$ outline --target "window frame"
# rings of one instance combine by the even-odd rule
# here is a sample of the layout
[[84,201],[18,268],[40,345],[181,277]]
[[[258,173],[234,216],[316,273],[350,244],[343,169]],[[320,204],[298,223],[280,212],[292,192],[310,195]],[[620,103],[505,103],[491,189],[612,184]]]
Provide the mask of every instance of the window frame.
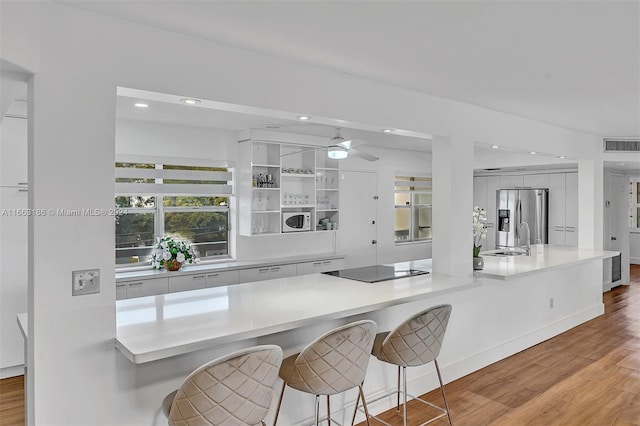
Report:
[[[413,238],[416,233],[417,219],[416,217],[420,208],[429,208],[433,212],[433,203],[419,203],[415,202],[419,195],[429,194],[432,198],[433,192],[432,183],[432,179],[431,175],[421,174],[410,172],[396,172],[394,176],[394,244],[398,245],[431,242],[433,237],[417,238]],[[407,239],[398,240],[396,233],[396,216],[395,212],[399,209],[409,209],[409,227]],[[398,205],[395,200],[398,194],[409,194],[409,205]],[[411,189],[395,189],[402,186],[398,185],[399,182],[429,182],[432,184],[427,187],[426,185],[409,185],[403,186]],[[403,180],[407,178],[413,180]],[[432,225],[428,227],[433,229]]]
[[[222,168],[231,174],[232,178],[228,183],[231,188],[230,193],[210,194],[169,193],[147,191],[134,194],[114,191],[114,204],[118,196],[144,196],[155,197],[155,207],[116,207],[118,211],[124,212],[124,214],[149,213],[154,213],[154,244],[158,237],[165,235],[165,213],[219,212],[226,213],[226,230],[227,234],[226,245],[226,255],[204,256],[200,254],[199,259],[204,263],[211,263],[222,260],[227,260],[231,258],[233,241],[232,224],[232,200],[234,200],[234,167],[227,162],[215,162],[197,159],[181,159],[157,157],[135,156],[117,156],[114,166],[117,170],[117,163],[146,164],[155,164],[155,170],[163,170],[165,165],[192,167]],[[164,197],[189,197],[187,196],[204,197],[223,197],[227,199],[227,204],[223,206],[218,205],[204,206],[164,206]],[[143,270],[151,268],[150,261],[123,263],[115,263],[116,271],[133,270]],[[196,248],[214,242],[210,242],[192,243]],[[154,245],[150,246],[138,247],[136,249],[148,249],[150,254]],[[155,184],[163,184],[163,178],[155,178]],[[121,249],[114,247],[114,254]]]

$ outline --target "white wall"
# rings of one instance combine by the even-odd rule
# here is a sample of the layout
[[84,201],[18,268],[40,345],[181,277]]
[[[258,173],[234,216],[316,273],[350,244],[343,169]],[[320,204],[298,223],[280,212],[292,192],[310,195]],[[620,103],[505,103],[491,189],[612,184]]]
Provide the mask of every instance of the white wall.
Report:
[[[594,136],[382,84],[241,49],[87,13],[48,2],[3,2],[0,29],[1,57],[36,74],[31,82],[32,120],[29,142],[30,208],[112,208],[113,196],[116,86],[122,86],[315,115],[322,117],[339,117],[348,121],[449,136],[462,127],[476,139],[508,146],[524,146],[541,151],[579,157],[593,157]],[[149,407],[159,406],[164,388],[162,379],[180,372],[178,364],[164,363],[135,367],[115,350],[115,286],[113,272],[114,223],[112,217],[32,217],[29,222],[29,341],[28,420],[30,424],[150,424]],[[101,294],[71,297],[71,270],[98,268],[101,272]],[[458,233],[451,235],[451,251],[459,250],[471,240]],[[470,204],[471,178],[459,183],[468,199],[463,201],[464,210]],[[594,208],[594,201],[580,199],[581,207]],[[441,226],[461,226],[457,216]],[[64,377],[64,392],[59,388]]]

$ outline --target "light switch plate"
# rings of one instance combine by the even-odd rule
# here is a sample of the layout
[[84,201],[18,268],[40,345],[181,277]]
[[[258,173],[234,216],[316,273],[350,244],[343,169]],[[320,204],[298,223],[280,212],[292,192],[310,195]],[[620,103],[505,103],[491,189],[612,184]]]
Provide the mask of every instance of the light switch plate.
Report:
[[99,269],[72,271],[72,295],[74,296],[98,293],[100,292],[100,274]]

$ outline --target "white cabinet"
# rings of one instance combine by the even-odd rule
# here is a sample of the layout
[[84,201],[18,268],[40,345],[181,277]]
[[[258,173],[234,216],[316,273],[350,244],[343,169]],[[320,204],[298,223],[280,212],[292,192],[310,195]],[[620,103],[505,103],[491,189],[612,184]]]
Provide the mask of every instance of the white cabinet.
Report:
[[486,239],[482,242],[483,250],[491,250],[495,248],[495,234],[496,212],[496,202],[497,192],[500,188],[501,184],[501,178],[497,176],[474,177],[474,205],[485,209],[487,213],[487,230]]
[[565,173],[565,191],[566,195],[565,212],[565,245],[572,247],[578,247],[578,177],[577,173]]
[[310,274],[319,273],[323,272],[323,261],[314,261],[312,262],[303,262],[297,264],[297,275],[305,275]]
[[523,186],[529,188],[549,188],[549,174],[529,174],[523,176]]
[[549,244],[577,247],[578,221],[578,180],[577,173],[555,173],[549,175]]
[[168,293],[169,287],[168,289],[169,278],[154,278],[152,279],[148,279],[133,281],[127,281],[126,284],[127,288],[126,289],[127,298],[134,298]]
[[473,184],[473,202],[474,206],[477,206],[488,210],[487,199],[487,177],[474,177]]
[[116,300],[122,300],[127,298],[127,284],[125,283],[117,283],[116,286]]
[[185,275],[173,276],[169,278],[168,289],[169,293],[184,291],[201,289],[205,288],[206,280],[207,279],[206,274],[202,273],[203,274],[191,275]]
[[270,279],[281,278],[291,277],[296,275],[296,264],[288,264],[286,265],[278,265],[270,267],[269,276]]
[[524,180],[522,175],[505,175],[500,177],[500,181],[501,189],[519,188],[524,186]]
[[240,234],[246,236],[282,234],[282,221],[283,213],[309,213],[311,220],[311,232],[338,229],[339,215],[339,176],[338,161],[326,158],[326,150],[317,150],[315,146],[248,139],[239,142],[239,177],[238,181],[239,225]]
[[302,275],[333,271],[345,268],[344,267],[344,259],[330,259],[328,260],[321,260],[309,262],[302,262],[297,264],[297,275]]
[[239,270],[232,270],[230,271],[224,271],[207,273],[206,286],[207,288],[211,287],[215,287],[224,285],[237,284],[239,281]]
[[239,271],[239,282],[243,283],[244,282],[252,282],[270,279],[270,267],[261,267],[257,268],[253,268],[243,269]]
[[485,245],[485,250],[490,250],[495,249],[497,214],[497,193],[500,188],[500,177],[496,176],[489,176],[487,179],[487,207],[485,208],[487,212],[487,235]]
[[296,264],[288,264],[284,265],[279,265],[260,267],[255,268],[241,269],[239,272],[239,282],[252,282],[271,279],[288,277],[296,275]]
[[199,274],[175,276],[169,278],[169,293],[175,292],[194,290],[238,283],[238,270],[232,270],[234,271],[204,272]]

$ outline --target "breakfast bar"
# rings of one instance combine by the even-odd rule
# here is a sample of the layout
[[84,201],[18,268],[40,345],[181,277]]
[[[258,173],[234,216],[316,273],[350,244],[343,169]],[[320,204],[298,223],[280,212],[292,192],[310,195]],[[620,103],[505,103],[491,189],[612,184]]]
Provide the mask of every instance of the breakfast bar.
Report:
[[[468,278],[458,278],[428,274],[375,283],[366,283],[323,274],[307,275],[169,294],[117,301],[117,335],[116,346],[133,363],[143,363],[220,345],[277,333],[326,320],[332,320],[380,310],[388,307],[438,296],[479,286],[481,282]],[[423,262],[419,267],[430,268],[429,262]],[[417,268],[414,262],[404,262],[409,266]]]
[[[296,352],[314,338],[334,327],[361,319],[373,319],[381,331],[389,330],[411,315],[432,306],[445,303],[453,307],[446,338],[439,358],[445,384],[552,337],[602,314],[602,259],[618,253],[544,246],[543,252],[525,256],[486,256],[484,270],[465,277],[445,276],[431,273],[372,283],[368,283],[325,274],[313,274],[116,301],[117,330],[116,347],[124,355],[118,365],[129,379],[123,386],[140,397],[135,421],[149,423],[152,412],[154,425],[166,422],[158,413],[159,402],[166,393],[177,387],[187,374],[208,360],[232,351],[259,344],[277,344],[289,355]],[[369,396],[381,395],[394,386],[395,371],[380,363],[370,362],[364,389]],[[309,422],[312,412],[301,394],[288,395],[280,414],[283,425],[301,425]],[[437,378],[431,366],[417,368],[408,384],[411,393],[420,394],[437,387]],[[355,399],[355,393],[332,405],[338,419],[349,421]],[[430,260],[397,263],[392,266],[431,271]],[[390,408],[391,401],[384,399],[370,406],[371,412],[380,412]]]

